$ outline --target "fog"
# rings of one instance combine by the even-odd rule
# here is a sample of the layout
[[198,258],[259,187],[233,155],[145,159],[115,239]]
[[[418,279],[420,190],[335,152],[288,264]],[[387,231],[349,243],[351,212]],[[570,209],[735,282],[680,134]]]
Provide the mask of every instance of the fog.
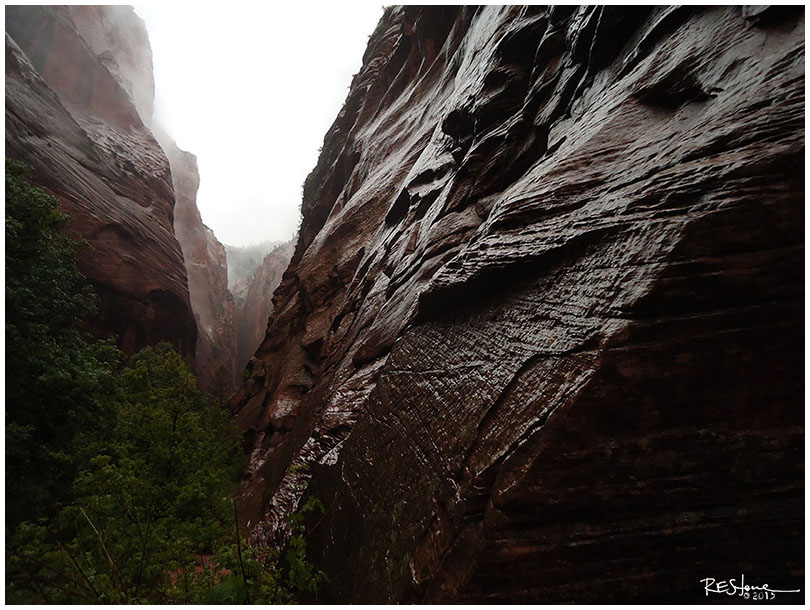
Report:
[[237,284],[245,282],[251,278],[257,269],[262,263],[266,255],[272,250],[279,245],[278,241],[270,240],[257,244],[239,247],[228,245],[225,246],[227,257],[227,269],[228,285],[229,289],[233,289]]
[[156,91],[154,121],[164,127],[182,148],[197,155],[201,179],[198,204],[203,220],[223,243],[241,246],[272,240],[289,240],[299,224],[302,183],[317,161],[318,151],[345,98],[353,74],[359,70],[366,44],[383,11],[380,3],[348,6],[303,3],[255,5],[224,3],[192,5],[165,3],[134,4],[135,11],[146,23],[152,48]]

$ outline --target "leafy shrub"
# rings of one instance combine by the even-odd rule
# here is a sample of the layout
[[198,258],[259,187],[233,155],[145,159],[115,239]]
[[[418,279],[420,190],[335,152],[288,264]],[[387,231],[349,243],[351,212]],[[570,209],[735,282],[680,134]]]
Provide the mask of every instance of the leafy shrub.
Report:
[[78,448],[91,443],[92,432],[104,429],[113,417],[110,400],[115,385],[113,379],[120,365],[121,355],[111,342],[88,342],[80,330],[86,318],[95,311],[93,291],[76,266],[77,253],[82,244],[61,235],[68,218],[59,209],[55,199],[26,181],[27,168],[21,163],[7,160],[5,185],[6,293],[6,526],[13,528],[22,520],[53,514],[59,503],[69,497],[72,480],[76,473]]
[[302,515],[323,506],[313,499],[291,518],[292,538],[282,560],[277,553],[249,547],[238,532],[234,495],[242,456],[234,423],[225,409],[224,390],[209,398],[202,393],[188,364],[166,343],[139,351],[122,370],[122,356],[110,341],[92,342],[79,331],[85,318],[93,312],[93,294],[76,267],[77,243],[61,235],[66,219],[51,196],[25,182],[23,165],[6,161],[6,301],[7,305],[6,476],[6,600],[11,603],[289,603],[301,593],[315,592],[326,577],[307,560]]

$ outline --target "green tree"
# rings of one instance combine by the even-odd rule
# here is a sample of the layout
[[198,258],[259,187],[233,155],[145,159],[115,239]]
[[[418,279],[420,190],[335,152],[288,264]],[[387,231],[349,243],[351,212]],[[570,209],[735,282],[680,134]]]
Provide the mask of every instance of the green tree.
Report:
[[224,366],[220,366],[217,370],[207,389],[208,394],[222,409],[226,408],[230,399],[234,392],[233,382]]
[[[311,598],[328,578],[324,572],[316,569],[306,556],[306,532],[304,521],[308,513],[313,512],[321,516],[325,510],[321,500],[310,496],[300,509],[287,517],[291,535],[284,553],[280,555],[274,549],[259,549],[249,546],[237,536],[237,542],[220,548],[211,565],[212,569],[199,577],[207,580],[208,585],[200,590],[201,595],[193,601],[208,604],[217,604],[221,603],[286,604],[297,601],[303,594]],[[226,570],[226,575],[217,575],[216,570]]]
[[[307,561],[302,516],[291,516],[292,539],[285,554],[248,547],[236,527],[234,491],[242,455],[234,422],[224,407],[227,386],[221,382],[213,400],[203,395],[189,366],[167,343],[142,350],[122,369],[122,355],[109,341],[93,342],[80,331],[86,317],[93,313],[94,294],[76,267],[77,243],[61,234],[67,220],[52,197],[27,183],[23,165],[6,161],[6,599],[11,603],[147,603],[290,602],[300,593],[316,591],[325,577]],[[318,506],[307,502],[301,514]]]
[[86,318],[94,312],[94,293],[76,266],[77,249],[82,245],[62,235],[68,217],[59,210],[56,199],[25,181],[27,168],[21,163],[7,160],[5,185],[6,295],[6,528],[14,528],[21,520],[53,513],[58,503],[67,499],[77,467],[77,444],[88,448],[93,442],[91,431],[101,430],[113,415],[109,407],[115,374],[120,362],[120,352],[109,342],[89,343],[80,330]]
[[75,499],[51,523],[23,524],[12,546],[16,549],[7,565],[12,573],[12,598],[18,601],[55,600],[63,603],[80,601],[120,603],[187,601],[177,582],[187,582],[181,575],[194,572],[231,537],[230,496],[235,485],[241,455],[233,422],[225,411],[203,396],[187,363],[166,343],[138,352],[117,380],[117,417],[106,441],[95,446],[98,454],[90,458],[76,478],[73,489]]

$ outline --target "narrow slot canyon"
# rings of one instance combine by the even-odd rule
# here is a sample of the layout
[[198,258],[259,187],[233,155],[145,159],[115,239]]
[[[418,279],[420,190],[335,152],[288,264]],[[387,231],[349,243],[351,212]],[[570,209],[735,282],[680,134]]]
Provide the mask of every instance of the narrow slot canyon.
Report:
[[[264,141],[257,115],[254,135],[236,121],[262,99],[225,109],[199,130],[245,131],[257,149],[229,152],[234,165],[215,167],[180,147],[156,105],[157,56],[138,6],[6,6],[6,26],[7,452],[7,599],[12,603],[690,604],[804,601],[804,320],[805,126],[804,7],[790,6],[389,6],[378,9],[339,99],[293,206],[298,230],[269,226],[275,160],[292,155],[298,141]],[[244,49],[201,70],[222,79],[228,62],[245,62],[273,95],[293,97],[304,81],[317,81],[327,97],[329,73],[295,72],[296,55],[256,57]],[[233,199],[216,200],[217,214],[241,221],[239,233],[208,227],[206,180],[232,183]],[[251,180],[261,194],[255,218],[238,208],[239,192]],[[277,83],[271,63],[291,64],[295,78]],[[273,27],[308,28],[280,17]]]

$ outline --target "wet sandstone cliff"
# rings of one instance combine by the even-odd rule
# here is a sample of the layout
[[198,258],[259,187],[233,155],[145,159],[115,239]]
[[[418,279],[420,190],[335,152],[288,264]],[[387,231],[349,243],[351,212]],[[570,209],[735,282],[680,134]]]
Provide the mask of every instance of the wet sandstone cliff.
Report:
[[100,300],[99,314],[91,326],[96,335],[118,334],[119,345],[128,355],[144,346],[170,340],[186,356],[194,355],[197,333],[189,299],[186,273],[181,248],[174,236],[174,193],[168,160],[132,102],[131,93],[109,68],[115,63],[111,45],[98,55],[79,31],[88,32],[88,23],[99,23],[97,43],[109,39],[110,27],[90,12],[103,11],[103,7],[53,7],[19,6],[6,8],[6,156],[24,161],[33,168],[32,180],[52,192],[70,217],[68,232],[87,240],[91,246],[80,255],[79,268],[93,282]]
[[[161,340],[171,340],[194,358],[201,386],[206,389],[221,366],[234,383],[237,377],[235,309],[228,287],[224,248],[202,221],[195,202],[199,179],[195,156],[178,148],[172,138],[152,122],[154,91],[151,50],[145,26],[129,6],[72,6],[68,7],[8,7],[7,31],[48,86],[57,94],[57,118],[49,123],[42,98],[54,105],[46,86],[11,75],[13,88],[21,94],[7,94],[7,111],[12,108],[6,131],[9,154],[27,161],[35,167],[35,179],[50,187],[71,215],[71,230],[91,242],[93,249],[82,262],[82,271],[93,280],[102,299],[102,314],[95,322],[98,333],[117,332],[126,353]],[[106,190],[85,191],[83,186],[97,181],[139,181],[148,183],[123,199],[113,185],[113,197]],[[153,303],[153,284],[173,282],[167,293],[183,304],[183,312]],[[76,124],[87,140],[75,145],[67,126]],[[9,56],[15,58],[14,44],[7,43],[7,84],[9,77]],[[48,142],[44,144],[28,132],[45,131]],[[88,158],[111,166],[101,172]],[[66,169],[65,144],[74,166]],[[157,208],[162,216],[147,211]]]
[[196,159],[193,154],[180,149],[170,137],[156,130],[157,135],[170,161],[176,201],[174,226],[177,238],[182,247],[189,285],[190,300],[197,324],[196,371],[202,388],[208,388],[220,370],[224,371],[225,377],[233,385],[241,381],[242,364],[237,357],[237,317],[234,299],[228,288],[227,265],[225,248],[216,238],[210,228],[203,224],[196,202],[196,196],[200,181]]
[[209,228],[203,224],[196,202],[200,179],[195,156],[179,148],[171,136],[160,126],[153,123],[154,97],[154,84],[150,42],[143,22],[128,6],[87,6],[68,8],[78,31],[129,95],[145,125],[149,127],[166,155],[170,165],[175,201],[173,226],[176,238],[180,244],[188,280],[189,297],[197,328],[197,339],[195,353],[195,368],[202,388],[208,388],[219,370],[224,370],[227,379],[235,384],[237,377],[236,340],[236,324],[234,301],[228,289],[226,257],[224,249]]
[[788,589],[803,581],[803,372],[804,25],[802,8],[491,7],[389,9],[373,34],[344,106],[324,141],[323,153],[305,185],[301,231],[294,256],[276,293],[267,335],[250,364],[251,376],[234,403],[250,454],[241,508],[251,539],[272,544],[284,539],[284,517],[307,493],[321,498],[327,513],[310,524],[309,549],[330,580],[320,601],[538,602],[703,601],[700,579],[748,576]]

